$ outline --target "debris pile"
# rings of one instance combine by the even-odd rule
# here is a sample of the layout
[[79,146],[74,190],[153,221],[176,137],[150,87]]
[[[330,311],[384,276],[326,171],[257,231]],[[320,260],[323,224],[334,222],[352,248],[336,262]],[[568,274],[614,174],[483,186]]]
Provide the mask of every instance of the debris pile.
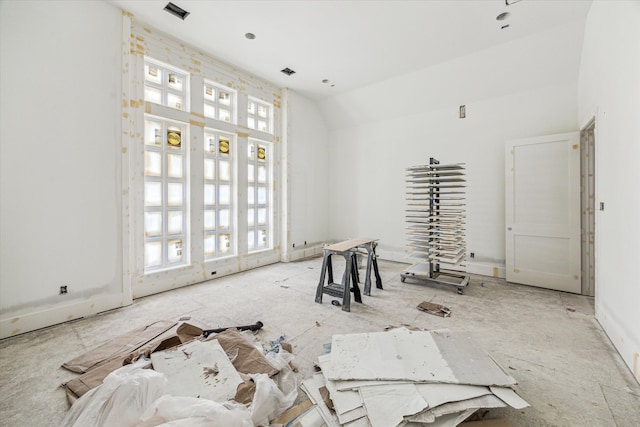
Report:
[[65,384],[69,400],[73,403],[61,426],[85,426],[89,425],[149,427],[163,425],[196,427],[218,425],[228,427],[267,426],[294,403],[298,394],[298,383],[290,363],[293,358],[283,337],[271,343],[267,351],[238,330],[224,328],[214,336],[214,330],[206,331],[184,322],[171,334],[176,322],[154,322],[108,342],[64,364],[65,368],[83,374]]
[[454,333],[449,330],[416,331],[400,328],[384,332],[337,335],[332,337],[331,353],[318,357],[321,372],[302,382],[301,387],[314,405],[297,419],[300,426],[320,426],[381,427],[423,425],[438,427],[458,425],[479,409],[509,406],[518,409],[530,406],[511,389],[517,382],[506,372],[465,333]]

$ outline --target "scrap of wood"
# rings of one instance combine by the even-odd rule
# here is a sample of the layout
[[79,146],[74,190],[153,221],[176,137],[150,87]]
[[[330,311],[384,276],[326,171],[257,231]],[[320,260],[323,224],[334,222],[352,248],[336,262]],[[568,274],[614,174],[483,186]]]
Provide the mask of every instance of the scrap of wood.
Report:
[[416,307],[420,310],[428,313],[434,315],[441,317],[450,317],[451,311],[450,309],[444,306],[426,301],[423,301]]

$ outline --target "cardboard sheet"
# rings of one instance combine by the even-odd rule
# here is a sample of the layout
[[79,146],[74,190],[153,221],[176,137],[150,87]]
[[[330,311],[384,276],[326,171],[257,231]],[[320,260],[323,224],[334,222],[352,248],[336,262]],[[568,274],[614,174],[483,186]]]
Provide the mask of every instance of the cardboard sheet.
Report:
[[153,353],[151,359],[154,370],[164,373],[168,380],[167,390],[169,394],[176,396],[184,396],[204,398],[222,403],[234,397],[238,386],[243,381],[238,373],[229,360],[219,342],[214,340],[205,342],[195,340],[174,349]]
[[133,330],[108,341],[101,345],[67,362],[63,363],[63,367],[73,372],[84,373],[98,365],[116,357],[122,356],[123,361],[129,354],[173,327],[178,323],[161,320]]

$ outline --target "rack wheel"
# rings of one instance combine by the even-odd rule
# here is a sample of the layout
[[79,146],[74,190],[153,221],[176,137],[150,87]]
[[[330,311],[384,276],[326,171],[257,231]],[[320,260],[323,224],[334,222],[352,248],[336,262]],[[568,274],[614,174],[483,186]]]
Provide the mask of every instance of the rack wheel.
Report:
[[401,277],[401,282],[404,283],[406,279],[406,277],[402,276]]
[[464,288],[462,287],[458,287],[457,289],[457,293],[460,295],[463,295]]

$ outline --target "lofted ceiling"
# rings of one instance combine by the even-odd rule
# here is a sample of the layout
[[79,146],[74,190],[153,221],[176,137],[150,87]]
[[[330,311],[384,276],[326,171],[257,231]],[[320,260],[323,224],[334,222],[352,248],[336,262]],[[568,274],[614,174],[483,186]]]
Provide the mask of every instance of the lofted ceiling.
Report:
[[[570,22],[585,22],[591,0],[482,0],[350,1],[306,0],[274,1],[268,0],[240,1],[173,0],[174,4],[191,13],[183,20],[163,10],[169,0],[106,0],[111,4],[131,12],[135,18],[224,61],[283,87],[288,87],[314,100],[336,95],[449,60]],[[506,11],[510,15],[500,22],[495,17]],[[289,76],[279,71],[288,67],[296,72]],[[245,33],[253,33],[256,37],[252,41],[246,38]],[[515,3],[507,6],[506,1]]]

